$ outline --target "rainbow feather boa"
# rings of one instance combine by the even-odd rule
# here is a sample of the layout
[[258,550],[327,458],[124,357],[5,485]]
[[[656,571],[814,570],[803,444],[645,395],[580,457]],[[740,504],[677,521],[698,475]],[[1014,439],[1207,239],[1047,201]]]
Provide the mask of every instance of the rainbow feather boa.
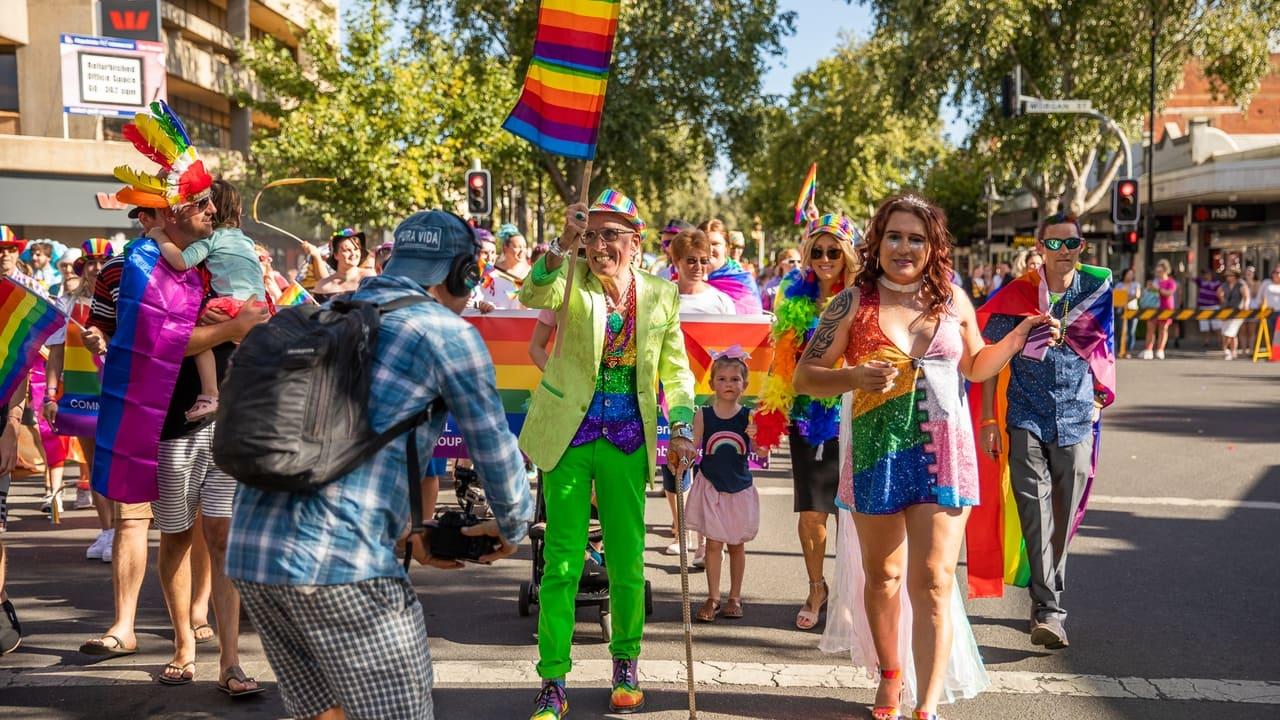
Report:
[[[757,446],[765,449],[777,447],[790,426],[794,426],[809,444],[815,446],[836,438],[838,433],[840,397],[817,399],[795,393],[793,381],[797,361],[817,326],[821,312],[830,298],[819,301],[819,284],[812,270],[796,270],[790,272],[780,284],[775,307],[776,318],[772,330],[775,346],[774,359],[755,416]],[[837,287],[833,289],[833,297],[841,288]]]

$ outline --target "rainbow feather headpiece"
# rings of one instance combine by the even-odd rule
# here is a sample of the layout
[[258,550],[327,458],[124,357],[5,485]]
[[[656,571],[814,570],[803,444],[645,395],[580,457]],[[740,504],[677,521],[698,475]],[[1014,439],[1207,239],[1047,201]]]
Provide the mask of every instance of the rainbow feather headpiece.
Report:
[[81,249],[84,256],[88,257],[92,256],[106,259],[115,256],[114,247],[109,239],[101,237],[95,237],[87,240],[82,244]]
[[637,233],[643,233],[647,226],[644,220],[640,218],[636,205],[632,199],[613,189],[605,189],[590,207],[588,212],[603,212],[620,214],[628,219]]
[[212,182],[181,121],[164,101],[150,103],[149,112],[135,114],[134,122],[124,125],[123,134],[141,153],[161,166],[161,171],[156,176],[121,165],[114,170],[115,177],[129,185],[117,193],[117,199],[127,204],[153,208],[174,207],[201,200],[207,195]]

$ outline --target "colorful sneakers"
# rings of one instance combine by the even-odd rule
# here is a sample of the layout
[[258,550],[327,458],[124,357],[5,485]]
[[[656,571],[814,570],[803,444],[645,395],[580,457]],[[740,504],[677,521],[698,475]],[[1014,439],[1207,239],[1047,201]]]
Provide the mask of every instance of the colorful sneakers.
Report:
[[561,683],[553,681],[544,681],[543,687],[535,700],[535,709],[529,720],[560,720],[567,715],[569,707],[565,688]]
[[638,686],[638,661],[629,659],[613,659],[613,687],[610,702],[611,711],[617,713],[631,713],[640,710],[644,704],[644,695]]

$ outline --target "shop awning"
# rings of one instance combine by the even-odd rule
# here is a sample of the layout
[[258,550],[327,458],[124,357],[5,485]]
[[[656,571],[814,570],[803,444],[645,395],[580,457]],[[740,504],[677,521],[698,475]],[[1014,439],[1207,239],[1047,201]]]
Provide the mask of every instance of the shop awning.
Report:
[[[123,209],[103,209],[103,205],[112,206],[114,192],[121,187],[121,183],[111,178],[91,179],[77,179],[11,175],[0,177],[0,224],[16,226],[38,226],[92,228],[127,230],[134,225]],[[105,201],[100,203],[99,193]]]

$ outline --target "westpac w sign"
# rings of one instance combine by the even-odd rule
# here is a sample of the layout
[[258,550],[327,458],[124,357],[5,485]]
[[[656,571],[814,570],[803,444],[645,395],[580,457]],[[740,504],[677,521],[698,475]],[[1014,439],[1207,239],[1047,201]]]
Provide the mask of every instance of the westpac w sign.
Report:
[[101,36],[160,42],[161,21],[159,0],[99,0]]

